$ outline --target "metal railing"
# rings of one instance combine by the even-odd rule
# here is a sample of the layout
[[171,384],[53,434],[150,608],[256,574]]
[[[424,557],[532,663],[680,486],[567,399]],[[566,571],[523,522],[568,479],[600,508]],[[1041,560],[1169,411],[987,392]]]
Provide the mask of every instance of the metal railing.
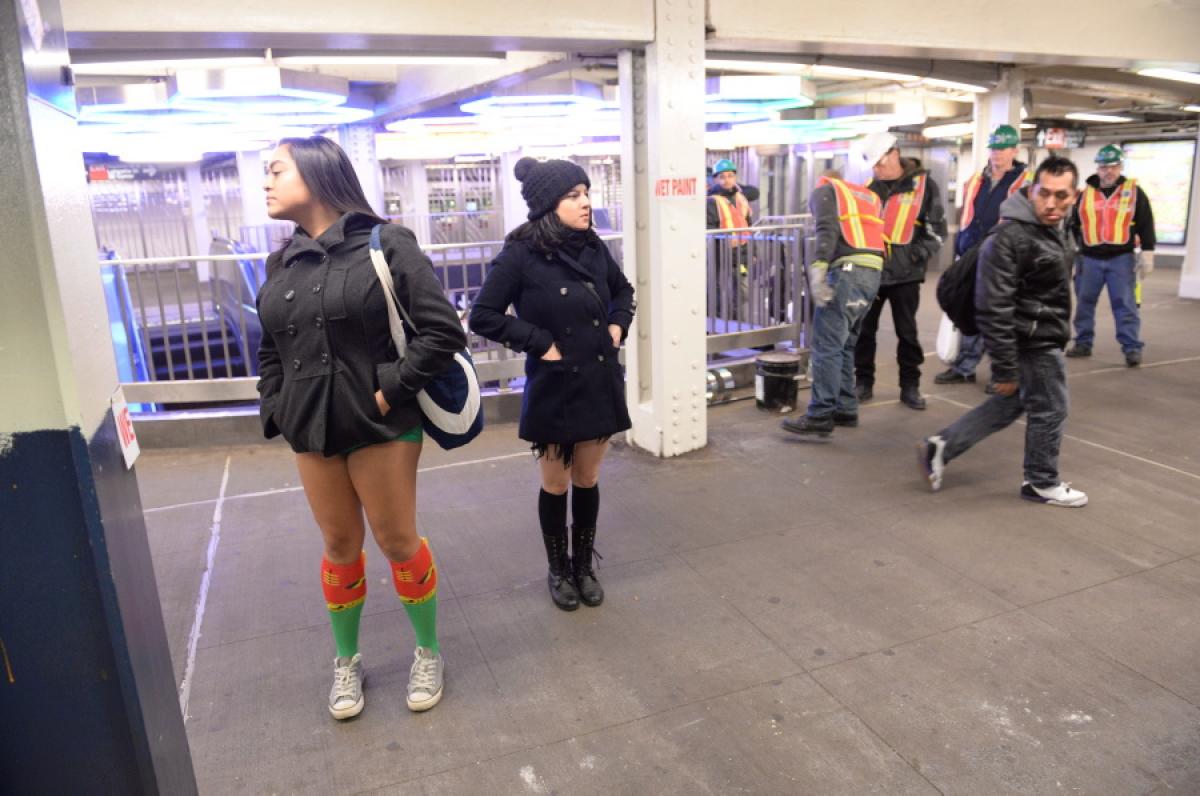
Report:
[[[262,335],[254,300],[265,278],[265,250],[217,239],[207,256],[118,259],[103,260],[115,348],[127,401],[146,404],[184,404],[251,401],[256,398],[257,354]],[[789,224],[764,225],[737,232],[711,230],[706,233],[707,347],[710,358],[726,358],[748,348],[790,341],[803,348],[810,316],[801,263],[810,231],[808,221]],[[467,316],[503,241],[423,246],[449,299],[466,325]],[[468,341],[482,381],[506,389],[524,374],[524,356],[468,332]],[[623,262],[623,237],[616,234],[601,236],[618,262]]]

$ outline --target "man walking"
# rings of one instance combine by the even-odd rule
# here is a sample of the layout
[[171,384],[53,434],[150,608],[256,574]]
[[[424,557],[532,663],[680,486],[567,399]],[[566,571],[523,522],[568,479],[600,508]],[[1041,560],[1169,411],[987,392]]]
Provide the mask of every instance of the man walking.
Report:
[[809,266],[809,282],[815,308],[813,325],[811,398],[807,413],[797,419],[785,419],[781,426],[791,433],[828,437],[836,425],[853,427],[858,425],[858,404],[854,388],[854,350],[862,322],[879,288],[884,248],[882,210],[878,197],[865,187],[844,182],[837,172],[828,172],[821,178],[809,201],[816,225],[815,261]]
[[868,164],[872,166],[875,178],[868,187],[879,196],[884,208],[884,236],[887,248],[879,291],[863,322],[855,353],[856,388],[859,401],[871,400],[875,375],[876,334],[884,302],[890,302],[895,330],[898,338],[897,357],[899,365],[900,401],[911,409],[922,410],[927,407],[919,388],[921,365],[925,355],[918,339],[916,316],[927,264],[939,250],[947,231],[940,191],[919,160],[902,157],[896,145],[897,137],[885,132],[867,135],[859,149]]
[[[1116,335],[1128,367],[1141,365],[1143,344],[1140,338],[1140,313],[1135,293],[1140,272],[1148,274],[1153,266],[1153,252],[1156,242],[1151,202],[1136,181],[1123,177],[1123,151],[1114,145],[1105,145],[1096,156],[1097,173],[1090,177],[1073,215],[1072,226],[1081,244],[1081,255],[1075,281],[1077,304],[1075,320],[1075,345],[1066,353],[1070,358],[1091,356],[1094,340],[1096,307],[1101,293],[1106,285],[1116,328]],[[1135,248],[1140,247],[1141,253],[1135,257]]]
[[[1032,182],[1032,174],[1025,164],[1016,160],[1019,133],[1012,126],[1005,124],[997,127],[988,139],[989,165],[980,173],[973,174],[966,184],[959,228],[955,241],[955,257],[961,257],[963,253],[980,242],[999,220],[1001,203]],[[983,338],[979,335],[963,335],[958,356],[948,369],[935,375],[935,384],[975,383],[976,369],[983,356]]]
[[976,319],[992,362],[995,395],[918,445],[918,459],[932,491],[940,490],[945,465],[994,432],[1004,428],[1026,413],[1024,480],[1020,492],[1022,498],[1056,506],[1079,507],[1086,505],[1087,495],[1059,479],[1058,457],[1068,409],[1068,396],[1063,349],[1069,339],[1071,247],[1061,226],[1077,197],[1078,170],[1070,160],[1052,156],[1039,165],[1032,186],[1003,202],[1000,229],[983,244],[979,257],[976,290]]

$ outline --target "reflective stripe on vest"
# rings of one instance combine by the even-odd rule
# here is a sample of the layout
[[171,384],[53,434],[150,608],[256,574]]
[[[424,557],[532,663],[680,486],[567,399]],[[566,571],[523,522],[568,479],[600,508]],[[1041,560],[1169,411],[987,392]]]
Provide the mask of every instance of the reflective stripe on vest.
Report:
[[1090,247],[1105,245],[1127,245],[1131,239],[1136,193],[1136,180],[1126,179],[1112,195],[1106,198],[1099,190],[1089,184],[1085,189],[1080,208],[1080,220],[1084,245]]
[[[983,182],[983,177],[981,173],[976,173],[969,180],[965,189],[965,195],[959,229],[966,229],[972,222],[974,218],[974,206]],[[1032,173],[1027,167],[1018,178],[1013,181],[1007,192],[1007,196],[1010,197],[1015,194],[1023,187],[1032,184],[1033,178]]]
[[[741,210],[732,202],[725,197],[715,193],[712,198],[715,199],[719,215],[720,229],[748,229],[748,224]],[[743,245],[749,234],[733,235],[734,241],[741,241],[736,245]]]
[[884,222],[884,235],[888,245],[907,245],[912,241],[916,223],[922,207],[926,184],[926,175],[919,175],[914,177],[912,190],[904,193],[890,195],[885,203]]
[[881,217],[881,204],[877,195],[864,186],[848,183],[842,180],[823,177],[818,181],[818,186],[828,183],[833,186],[837,202],[838,219],[842,237],[851,248],[882,253],[886,249],[883,233],[884,223]]

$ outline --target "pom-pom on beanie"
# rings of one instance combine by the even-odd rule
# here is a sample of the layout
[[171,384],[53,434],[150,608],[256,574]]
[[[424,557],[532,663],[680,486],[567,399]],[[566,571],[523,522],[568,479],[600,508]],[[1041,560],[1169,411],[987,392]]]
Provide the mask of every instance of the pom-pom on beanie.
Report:
[[514,165],[514,176],[522,183],[521,192],[529,208],[528,219],[532,221],[555,209],[561,198],[577,185],[582,184],[590,188],[590,181],[585,170],[571,161],[555,159],[541,162],[531,157],[523,157]]

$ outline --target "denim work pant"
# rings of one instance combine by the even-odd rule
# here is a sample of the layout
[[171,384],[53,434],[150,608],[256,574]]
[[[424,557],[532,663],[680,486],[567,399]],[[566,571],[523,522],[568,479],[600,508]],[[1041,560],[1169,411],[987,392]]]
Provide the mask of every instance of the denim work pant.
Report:
[[897,358],[899,366],[899,383],[902,388],[919,386],[921,365],[924,359],[924,353],[918,338],[916,318],[920,298],[921,282],[912,282],[881,287],[864,321],[855,354],[855,367],[858,383],[873,386],[875,378],[876,335],[884,301],[890,302],[894,327],[897,337]]
[[938,434],[945,440],[944,460],[948,463],[994,432],[1005,428],[1017,420],[1023,413],[1027,414],[1024,461],[1024,479],[1040,489],[1059,484],[1058,458],[1069,406],[1064,355],[1060,348],[1019,352],[1019,390],[1012,396],[993,395]]
[[1081,266],[1075,278],[1077,305],[1074,323],[1076,336],[1076,345],[1091,349],[1094,342],[1095,318],[1099,297],[1106,285],[1116,328],[1116,336],[1123,352],[1139,351],[1144,347],[1140,339],[1140,316],[1135,297],[1136,278],[1134,253],[1130,252],[1110,259],[1096,259],[1081,255]]
[[856,413],[858,406],[855,390],[854,354],[862,323],[876,295],[881,277],[881,270],[854,265],[840,265],[836,262],[829,267],[826,279],[834,294],[827,304],[815,309],[813,326],[811,398],[807,413],[811,418],[830,417],[835,410],[840,413]]
[[973,375],[982,359],[984,351],[984,341],[982,335],[962,335],[959,354],[951,366],[952,370],[963,376],[969,376]]

